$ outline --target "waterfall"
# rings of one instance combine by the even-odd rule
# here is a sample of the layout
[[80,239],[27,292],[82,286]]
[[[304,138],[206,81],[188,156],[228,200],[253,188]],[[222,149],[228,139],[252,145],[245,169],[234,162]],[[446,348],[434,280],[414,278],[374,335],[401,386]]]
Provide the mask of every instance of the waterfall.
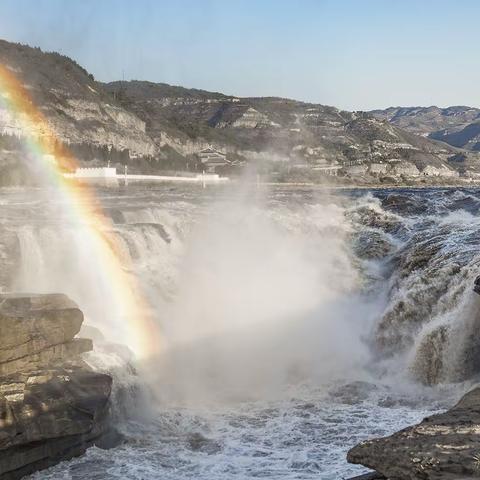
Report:
[[[480,223],[473,213],[479,204],[478,197],[461,192],[446,198],[439,194],[429,199],[418,193],[391,195],[387,192],[333,196],[292,194],[287,198],[282,192],[274,195],[232,195],[199,200],[193,195],[156,194],[149,197],[141,190],[128,197],[105,194],[106,210],[114,222],[114,229],[104,234],[116,236],[134,268],[129,274],[138,276],[166,337],[166,348],[151,370],[155,372],[154,384],[170,385],[169,393],[185,400],[201,391],[206,397],[221,386],[230,394],[273,390],[281,383],[307,378],[325,381],[339,376],[395,378],[430,384],[460,381],[477,373],[478,323],[479,300],[470,290],[480,265],[476,247]],[[99,327],[108,339],[117,342],[120,313],[109,297],[108,278],[101,277],[82,240],[84,232],[56,215],[56,206],[48,207],[40,200],[42,222],[15,204],[5,206],[10,215],[6,227],[17,236],[19,257],[12,281],[13,289],[24,292],[64,292],[78,303],[86,315],[87,323]]]

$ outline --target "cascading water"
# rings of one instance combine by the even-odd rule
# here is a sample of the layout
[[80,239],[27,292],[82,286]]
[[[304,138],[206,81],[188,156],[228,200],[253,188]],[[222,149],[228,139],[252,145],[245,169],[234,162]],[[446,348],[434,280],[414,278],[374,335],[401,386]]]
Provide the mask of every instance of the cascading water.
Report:
[[428,385],[462,381],[475,375],[477,362],[476,355],[478,344],[476,333],[480,311],[480,302],[478,296],[472,293],[473,281],[480,268],[480,258],[478,250],[478,236],[480,224],[476,215],[479,207],[477,193],[439,190],[427,193],[433,197],[427,201],[425,193],[421,191],[405,194],[392,203],[392,196],[383,199],[387,209],[399,212],[398,202],[408,207],[402,214],[397,230],[397,236],[401,241],[396,250],[386,261],[388,272],[388,302],[383,314],[376,324],[375,336],[376,348],[382,355],[395,359],[398,371],[412,375],[417,380]]
[[250,478],[260,474],[272,478],[337,478],[360,470],[344,464],[345,449],[366,437],[389,433],[458,398],[469,384],[451,385],[476,376],[478,353],[477,322],[480,298],[470,290],[480,266],[478,251],[480,192],[475,190],[354,191],[328,195],[305,189],[275,189],[269,192],[245,192],[132,187],[126,191],[106,189],[98,193],[115,227],[105,235],[116,236],[131,264],[157,314],[166,343],[161,355],[140,368],[150,389],[142,393],[127,350],[111,343],[124,341],[119,324],[122,315],[108,299],[108,278],[98,278],[94,261],[82,243],[82,232],[69,226],[68,218],[59,217],[54,200],[45,198],[40,191],[3,191],[1,204],[5,215],[0,226],[0,248],[9,272],[0,276],[4,288],[38,292],[63,291],[77,301],[86,314],[87,323],[100,329],[108,341],[96,340],[97,351],[86,359],[97,368],[113,372],[118,388],[116,392],[129,413],[150,399],[149,421],[125,421],[123,427],[128,440],[125,445],[109,452],[92,450],[84,457],[41,474],[41,478],[174,478]]
[[[227,395],[262,398],[293,378],[317,378],[327,380],[347,375],[357,365],[368,362],[368,351],[358,339],[372,316],[372,307],[361,300],[361,279],[347,246],[349,227],[344,221],[343,209],[331,203],[289,206],[281,202],[274,202],[266,207],[257,200],[253,201],[228,200],[217,203],[194,228],[179,267],[179,279],[176,299],[166,309],[167,322],[164,327],[170,345],[160,365],[165,367],[158,381],[159,385],[169,384],[173,387],[162,393],[181,395],[183,400],[198,403],[199,397],[218,396],[225,390]],[[362,320],[351,322],[352,316],[361,311]]]

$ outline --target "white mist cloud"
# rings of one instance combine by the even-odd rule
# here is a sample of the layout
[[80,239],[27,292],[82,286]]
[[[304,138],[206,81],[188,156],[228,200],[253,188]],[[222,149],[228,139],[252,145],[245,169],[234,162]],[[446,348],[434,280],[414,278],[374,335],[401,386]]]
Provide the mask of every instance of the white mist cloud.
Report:
[[348,227],[341,208],[325,201],[310,205],[298,204],[292,208],[286,205],[267,204],[263,196],[251,194],[215,204],[200,220],[185,247],[186,252],[180,267],[177,294],[172,304],[163,312],[167,351],[154,367],[159,393],[163,399],[197,402],[222,398],[247,398],[274,395],[289,382],[308,381],[327,382],[340,376],[348,377],[367,360],[368,354],[360,339],[371,313],[358,294],[360,277],[353,264],[347,244]]

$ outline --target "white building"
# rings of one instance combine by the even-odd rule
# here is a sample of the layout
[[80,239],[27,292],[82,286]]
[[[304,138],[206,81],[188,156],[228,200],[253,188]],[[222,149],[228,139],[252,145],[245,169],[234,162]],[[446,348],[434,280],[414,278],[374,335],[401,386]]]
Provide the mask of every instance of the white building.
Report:
[[117,176],[116,172],[116,168],[110,167],[99,167],[97,168],[77,168],[75,173],[65,174],[68,178],[116,178]]

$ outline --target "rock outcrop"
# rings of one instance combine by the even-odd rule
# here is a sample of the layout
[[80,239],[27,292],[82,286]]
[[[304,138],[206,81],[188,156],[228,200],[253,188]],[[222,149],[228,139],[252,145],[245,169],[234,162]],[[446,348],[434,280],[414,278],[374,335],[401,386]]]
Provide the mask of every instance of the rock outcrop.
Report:
[[390,480],[454,480],[480,478],[480,388],[476,388],[467,394],[452,408],[444,413],[425,418],[421,423],[398,432],[388,437],[366,441],[349,450],[347,458],[350,463],[360,464],[376,470],[378,478],[384,477]]
[[[41,111],[58,139],[69,145],[79,144],[93,147],[126,151],[133,156],[153,156],[156,152],[156,148],[152,140],[145,132],[145,123],[133,114],[120,106],[111,96],[107,94],[88,72],[68,57],[55,53],[44,52],[39,49],[0,40],[0,63],[12,72],[25,86],[37,106]],[[3,105],[0,108],[0,134],[22,137],[25,133],[22,121]],[[41,131],[33,132],[42,136]]]
[[92,349],[91,340],[74,338],[82,326],[83,315],[75,303],[63,295],[0,295],[0,418],[0,480],[15,479],[85,452],[88,447],[96,442],[101,442],[108,429],[109,399],[113,382],[109,375],[94,372],[82,361],[80,354]]

